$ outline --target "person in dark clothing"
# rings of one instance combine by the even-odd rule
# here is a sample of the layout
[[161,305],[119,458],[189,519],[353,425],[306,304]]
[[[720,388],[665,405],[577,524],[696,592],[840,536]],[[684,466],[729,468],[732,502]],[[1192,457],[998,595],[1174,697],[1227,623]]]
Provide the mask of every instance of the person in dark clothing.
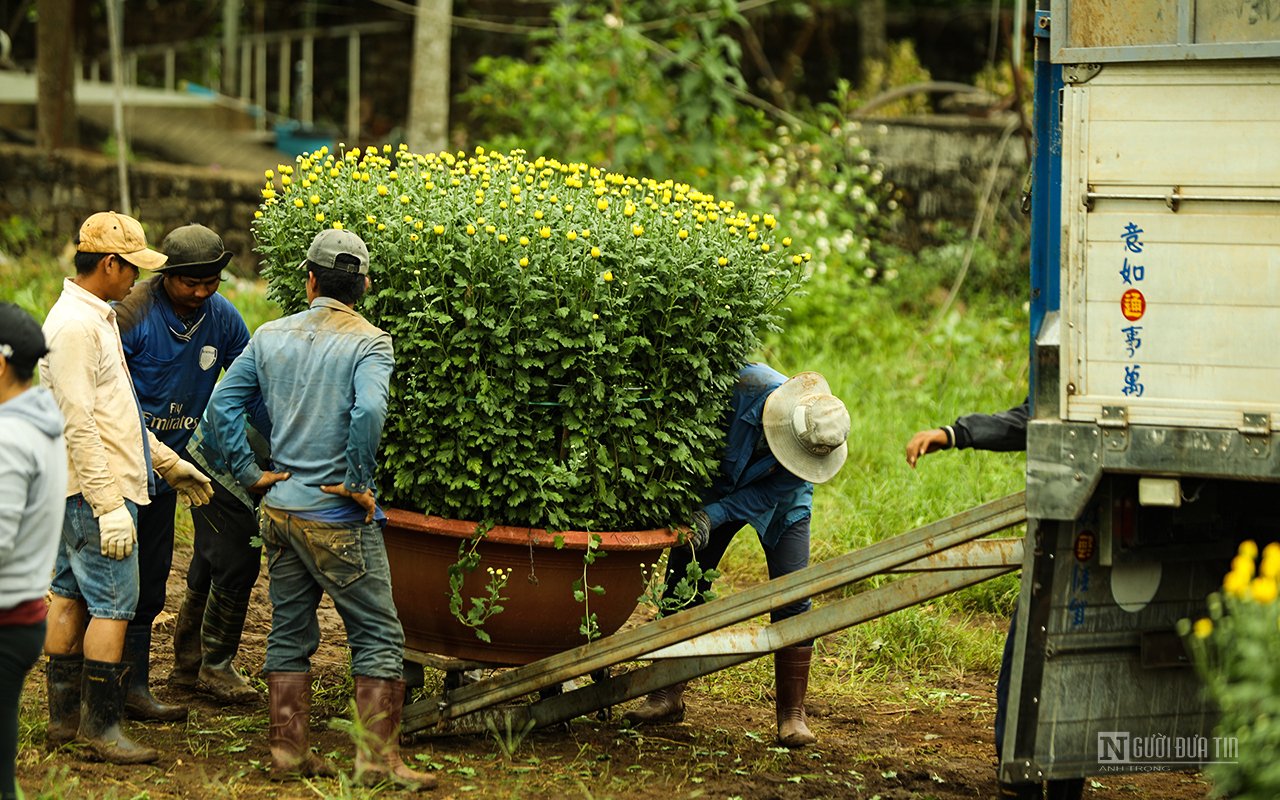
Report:
[[[171,230],[159,247],[167,259],[150,279],[137,284],[116,309],[124,352],[147,427],[162,442],[179,453],[185,450],[222,370],[229,367],[249,343],[249,331],[237,309],[218,293],[221,275],[232,257],[215,231],[195,223]],[[216,493],[214,503],[192,513],[196,531],[197,586],[188,588],[175,633],[175,673],[171,685],[189,690],[202,687],[223,701],[242,702],[255,700],[259,695],[230,665],[239,643],[251,588],[259,571],[259,551],[248,544],[256,529],[256,522],[243,516],[226,518],[226,492]],[[138,510],[139,597],[135,616],[127,628],[124,660],[132,666],[125,708],[131,719],[180,720],[187,716],[187,707],[162,702],[153,696],[148,682],[152,623],[165,604],[167,579],[172,565],[176,495],[166,482],[158,481],[149,505]],[[224,537],[229,552],[236,552],[214,589],[200,580],[210,519],[228,520]],[[201,670],[202,622],[209,641],[203,643],[212,656],[207,669]]]
[[[919,458],[927,454],[948,449],[975,449],[1002,452],[1026,451],[1027,429],[1030,414],[1028,397],[1020,404],[1005,411],[992,414],[975,413],[959,417],[952,425],[916,432],[906,446],[906,461],[914,469]],[[1001,761],[1012,667],[1016,612],[1015,608],[1003,649],[1000,670],[996,686],[996,711],[993,725],[997,762]],[[1000,784],[1001,796],[1022,797],[1023,787]]]
[[[750,364],[740,372],[727,422],[726,443],[718,475],[691,528],[692,548],[673,548],[668,557],[664,597],[673,598],[694,557],[705,572],[716,567],[735,535],[748,523],[756,532],[762,544],[771,580],[808,567],[813,485],[833,479],[846,459],[850,419],[844,404],[831,394],[826,380],[816,372],[803,372],[789,379],[764,364]],[[777,741],[785,747],[802,747],[817,741],[807,724],[804,708],[812,650],[812,641],[780,649],[775,654]],[[624,715],[631,724],[676,723],[684,718],[684,682],[651,693],[642,705]],[[778,622],[809,610],[811,602],[806,598],[771,612],[771,621]],[[691,606],[701,603],[712,584],[700,579]]]

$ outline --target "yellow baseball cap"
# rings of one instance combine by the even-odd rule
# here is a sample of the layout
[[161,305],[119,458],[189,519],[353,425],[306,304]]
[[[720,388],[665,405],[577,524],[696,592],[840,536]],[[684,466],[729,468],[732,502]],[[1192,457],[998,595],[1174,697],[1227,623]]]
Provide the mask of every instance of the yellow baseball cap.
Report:
[[164,266],[169,257],[148,247],[144,231],[140,223],[132,217],[112,211],[94,213],[81,225],[77,248],[79,252],[118,255],[136,266],[154,271]]

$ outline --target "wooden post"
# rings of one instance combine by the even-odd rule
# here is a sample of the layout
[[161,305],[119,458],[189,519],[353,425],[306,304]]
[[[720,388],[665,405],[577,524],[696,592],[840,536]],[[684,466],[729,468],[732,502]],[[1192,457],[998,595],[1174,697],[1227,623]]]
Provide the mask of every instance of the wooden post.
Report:
[[360,36],[358,32],[354,32],[349,35],[348,42],[347,144],[350,148],[358,145],[360,132]]
[[120,197],[119,208],[123,214],[132,215],[127,166],[128,140],[125,132],[123,112],[123,88],[124,80],[121,50],[121,0],[106,0],[113,89],[113,117],[117,156],[118,188]]
[[413,70],[410,91],[407,133],[408,145],[416,152],[434,152],[444,150],[448,143],[450,84],[450,43],[452,27],[452,0],[418,0],[414,31]]
[[302,41],[301,61],[303,66],[303,72],[300,79],[301,121],[304,125],[311,126],[314,122],[314,37],[310,34],[306,34]]
[[280,49],[278,53],[278,80],[277,89],[279,114],[284,117],[288,117],[291,113],[291,79],[292,75],[291,42],[290,38],[283,38],[280,43]]
[[263,132],[266,128],[267,100],[267,45],[265,39],[260,39],[254,45],[254,102],[258,110],[255,116],[255,129]]
[[73,69],[74,49],[74,0],[38,0],[37,9],[39,20],[37,27],[37,145],[42,148],[55,149],[77,145],[77,126],[74,87],[76,75]]
[[241,45],[239,39],[239,24],[242,0],[223,0],[222,68],[222,81],[221,92],[228,96],[236,96],[239,80],[238,70],[240,65],[239,54]]
[[176,88],[176,50],[171,47],[164,49],[164,86],[167,91],[174,91]]
[[238,98],[245,103],[251,102],[251,83],[252,59],[251,44],[243,41],[240,46],[239,59],[239,77]]

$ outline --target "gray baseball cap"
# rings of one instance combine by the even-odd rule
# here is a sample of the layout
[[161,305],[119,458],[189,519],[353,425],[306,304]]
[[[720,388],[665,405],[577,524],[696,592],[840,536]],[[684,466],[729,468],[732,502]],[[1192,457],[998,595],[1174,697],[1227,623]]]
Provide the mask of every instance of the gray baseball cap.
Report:
[[[307,252],[307,261],[319,267],[364,275],[368,275],[369,265],[369,253],[365,243],[357,234],[345,229],[330,228],[323,230],[314,237]],[[305,261],[302,266],[307,266]]]

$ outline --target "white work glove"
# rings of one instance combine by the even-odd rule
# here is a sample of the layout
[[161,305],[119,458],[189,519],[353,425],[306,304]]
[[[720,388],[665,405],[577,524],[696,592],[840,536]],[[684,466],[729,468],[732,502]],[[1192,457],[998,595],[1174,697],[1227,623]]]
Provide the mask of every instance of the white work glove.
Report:
[[188,506],[201,506],[207,504],[213,498],[213,491],[210,478],[203,474],[192,464],[182,459],[178,459],[174,464],[159,474],[177,491],[184,504]]
[[121,560],[129,556],[133,550],[136,539],[136,527],[127,505],[123,504],[113,510],[105,513],[98,517],[101,553],[104,557]]

